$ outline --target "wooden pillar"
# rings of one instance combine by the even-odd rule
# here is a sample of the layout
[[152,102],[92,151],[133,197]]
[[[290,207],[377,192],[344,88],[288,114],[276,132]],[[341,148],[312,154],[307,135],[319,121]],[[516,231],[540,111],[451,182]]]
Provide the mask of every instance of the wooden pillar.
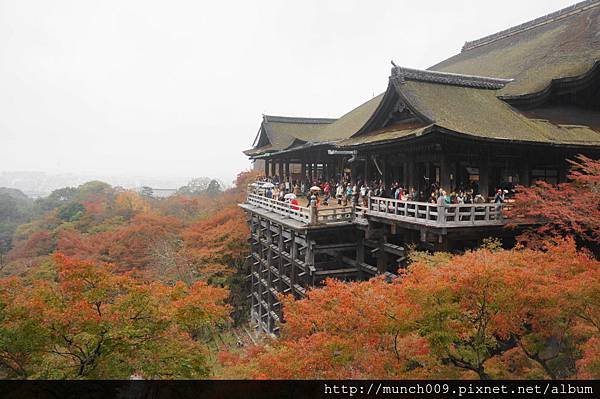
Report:
[[387,187],[387,157],[383,157],[381,163],[381,167],[383,185],[386,189]]
[[557,180],[558,183],[564,183],[568,181],[568,175],[570,166],[568,162],[566,160],[568,155],[564,154],[561,157],[561,161],[557,164],[558,169],[558,173]]
[[379,274],[384,274],[387,270],[387,254],[385,251],[385,244],[386,240],[384,236],[380,241],[379,243],[377,255],[377,269]]
[[456,160],[456,161],[452,163],[451,175],[451,179],[450,183],[453,190],[458,191],[459,189],[458,185],[459,179],[458,175],[460,170],[460,165],[458,160]]
[[298,244],[296,241],[296,234],[292,229],[291,234],[291,259],[289,279],[291,292],[294,298],[296,297],[294,286],[296,282],[296,262],[298,259]]
[[363,179],[366,185],[369,181],[369,163],[370,161],[368,155],[365,160],[364,169],[364,174]]
[[[267,307],[264,311],[264,315],[266,316],[267,332],[271,332],[271,316],[269,312],[270,310],[271,297],[269,287],[270,289],[271,274],[271,270],[270,268],[273,264],[273,258],[274,252],[272,248],[271,244],[273,244],[273,233],[271,229],[271,222],[267,221],[266,225],[267,229],[266,231],[267,237],[267,260],[263,274],[262,278],[267,282],[268,287],[263,287],[261,298],[262,302],[267,304]],[[263,285],[261,280],[261,286]],[[261,320],[262,323],[262,317]]]
[[284,179],[284,162],[283,160],[279,160],[278,165],[278,173],[280,182],[282,182]]
[[446,154],[442,153],[440,155],[440,185],[446,192],[450,193],[452,190],[450,179],[451,170],[450,169],[450,165],[447,158]]
[[530,165],[528,161],[524,159],[521,163],[520,167],[519,178],[519,184],[524,186],[528,186],[531,184],[530,179]]
[[264,173],[267,178],[269,175],[269,161],[268,159],[264,159]]
[[278,252],[279,250],[278,274],[279,272],[278,281],[278,291],[282,293],[283,287],[283,281],[282,277],[285,273],[285,264],[286,260],[283,255],[284,251],[284,232],[283,225],[279,223]]
[[271,166],[271,172],[270,176],[272,177],[275,176],[276,172],[276,162],[277,161],[273,160],[270,162]]
[[290,183],[290,189],[291,187],[291,183],[290,168],[290,164],[289,160],[286,160],[285,165],[285,180]]
[[357,269],[359,270],[358,275],[359,279],[364,279],[364,272],[362,268],[361,263],[364,263],[365,250],[364,243],[364,239],[361,232],[358,232],[358,238],[356,244],[356,257]]
[[411,155],[408,162],[407,163],[407,189],[413,189],[417,190],[415,178],[416,170],[415,160],[413,155]]
[[308,164],[308,181],[309,179],[308,185],[311,186],[313,182],[313,164],[314,163],[310,162]]
[[491,174],[489,158],[486,156],[480,161],[479,172],[479,190],[481,195],[487,199],[489,192],[490,172]]
[[301,161],[301,181],[300,183],[306,179],[306,162],[304,158],[302,158]]

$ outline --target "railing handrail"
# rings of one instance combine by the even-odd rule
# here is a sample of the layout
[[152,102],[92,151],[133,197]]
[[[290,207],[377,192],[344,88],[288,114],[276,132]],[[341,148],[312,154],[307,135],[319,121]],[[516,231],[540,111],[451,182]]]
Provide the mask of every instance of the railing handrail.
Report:
[[436,227],[454,227],[480,225],[500,225],[505,223],[505,217],[503,211],[507,204],[497,203],[444,204],[440,205],[426,202],[408,201],[379,197],[368,197],[366,207],[357,205],[334,208],[318,208],[314,206],[307,207],[277,200],[258,194],[249,192],[247,201],[251,204],[274,212],[283,216],[309,224],[356,221],[364,220],[365,215],[384,217],[390,219]]
[[256,205],[262,208],[273,211],[281,215],[301,222],[310,223],[311,219],[311,214],[310,209],[303,206],[275,200],[255,193],[248,193],[248,197],[247,201],[251,204]]
[[443,205],[439,205],[436,203],[425,202],[419,201],[412,201],[396,199],[383,197],[368,197],[372,200],[377,200],[390,201],[402,203],[407,204],[424,205],[439,206],[451,207],[466,206],[472,206],[495,205],[506,205],[506,203],[496,203],[492,202],[476,203],[466,203],[450,204],[444,203]]
[[302,206],[298,204],[292,204],[287,202],[281,201],[274,199],[258,194],[252,193],[248,193],[248,197],[271,203],[275,205],[298,208],[299,209],[304,210],[308,212],[309,208],[307,207]]
[[[442,204],[437,204],[422,202],[397,200],[395,199],[379,197],[369,197],[366,212],[379,216],[383,215],[388,218],[428,225],[439,227],[454,227],[476,225],[497,225],[504,224],[505,219],[502,211],[506,204],[501,203],[494,203]],[[360,208],[364,212],[365,208]]]

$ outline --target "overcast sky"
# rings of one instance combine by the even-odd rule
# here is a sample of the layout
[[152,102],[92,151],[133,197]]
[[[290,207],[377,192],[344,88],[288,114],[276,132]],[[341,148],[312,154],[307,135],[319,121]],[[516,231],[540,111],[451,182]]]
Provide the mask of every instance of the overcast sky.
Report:
[[573,4],[566,0],[360,1],[234,1],[72,0],[0,0],[0,171],[30,170],[35,171],[161,176],[211,176],[230,181],[237,172],[250,166],[241,151],[251,146],[263,113],[276,115],[338,117],[385,89],[392,59],[399,65],[424,69],[460,51],[465,41],[473,40]]

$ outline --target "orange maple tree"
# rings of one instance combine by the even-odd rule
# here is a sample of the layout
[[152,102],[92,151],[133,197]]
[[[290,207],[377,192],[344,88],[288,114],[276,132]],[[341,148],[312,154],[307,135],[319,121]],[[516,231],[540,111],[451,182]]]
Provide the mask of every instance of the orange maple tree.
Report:
[[575,162],[570,160],[572,167],[568,182],[556,185],[552,185],[543,181],[538,181],[530,187],[518,186],[515,201],[509,214],[513,219],[515,225],[523,222],[532,223],[534,227],[529,229],[518,238],[529,245],[539,247],[545,239],[552,237],[562,237],[571,236],[575,237],[583,244],[593,249],[600,247],[600,160],[595,160],[582,156],[578,156]]
[[223,303],[228,294],[226,289],[213,287],[201,282],[188,286],[182,283],[169,286],[156,282],[145,282],[131,273],[118,274],[112,265],[71,259],[57,253],[54,257],[56,280],[34,280],[29,284],[15,278],[0,280],[0,316],[2,323],[0,330],[0,370],[6,377],[19,378],[127,378],[134,373],[150,378],[204,378],[210,373],[205,344],[208,332],[227,324],[230,307]]
[[[600,263],[588,254],[577,250],[572,239],[547,244],[546,252],[520,248],[509,250],[484,248],[440,261],[439,257],[428,263],[426,256],[416,261],[391,285],[380,279],[348,284],[329,279],[324,288],[311,290],[306,299],[295,301],[285,297],[285,318],[280,339],[251,351],[249,356],[228,362],[251,377],[268,378],[545,378],[573,377],[578,371],[583,376],[597,376],[597,342],[600,311]],[[513,366],[518,359],[522,367]]]

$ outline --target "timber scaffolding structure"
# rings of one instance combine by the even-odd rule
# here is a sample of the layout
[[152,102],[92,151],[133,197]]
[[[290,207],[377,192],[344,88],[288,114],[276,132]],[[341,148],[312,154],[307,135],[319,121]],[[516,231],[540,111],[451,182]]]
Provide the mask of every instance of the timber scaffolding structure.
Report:
[[304,298],[308,289],[319,285],[328,277],[346,280],[363,280],[382,274],[389,282],[397,277],[396,271],[405,263],[406,255],[404,244],[417,241],[431,249],[448,248],[448,232],[468,231],[473,239],[474,226],[501,228],[507,222],[503,216],[503,205],[485,203],[475,204],[439,205],[420,202],[404,201],[374,197],[368,199],[367,206],[325,207],[319,208],[313,203],[307,207],[275,200],[256,193],[249,192],[245,203],[239,205],[247,212],[251,235],[250,240],[251,254],[248,258],[250,291],[251,319],[260,331],[276,335],[283,317],[279,294],[288,294],[297,299]]
[[[264,115],[252,147],[244,152],[265,175],[291,191],[293,187],[309,187],[324,180],[362,185],[401,186],[410,198],[426,201],[430,193],[441,187],[446,193],[469,191],[489,202],[498,189],[511,191],[517,185],[528,186],[540,179],[552,184],[566,182],[569,171],[569,161],[580,154],[595,159],[600,158],[600,0],[587,0],[525,23],[465,44],[461,52],[425,70],[419,70],[393,65],[385,91],[338,118],[293,117]],[[440,207],[422,202],[397,201],[387,198],[372,198],[366,205],[334,209],[293,206],[250,194],[242,207],[246,210],[252,231],[251,244],[252,319],[264,332],[275,333],[282,316],[276,293],[283,292],[300,297],[327,276],[352,280],[388,273],[390,279],[404,260],[406,246],[413,243],[432,251],[475,247],[485,237],[495,236],[510,241],[516,232],[505,228],[501,206],[493,204],[462,204]]]

